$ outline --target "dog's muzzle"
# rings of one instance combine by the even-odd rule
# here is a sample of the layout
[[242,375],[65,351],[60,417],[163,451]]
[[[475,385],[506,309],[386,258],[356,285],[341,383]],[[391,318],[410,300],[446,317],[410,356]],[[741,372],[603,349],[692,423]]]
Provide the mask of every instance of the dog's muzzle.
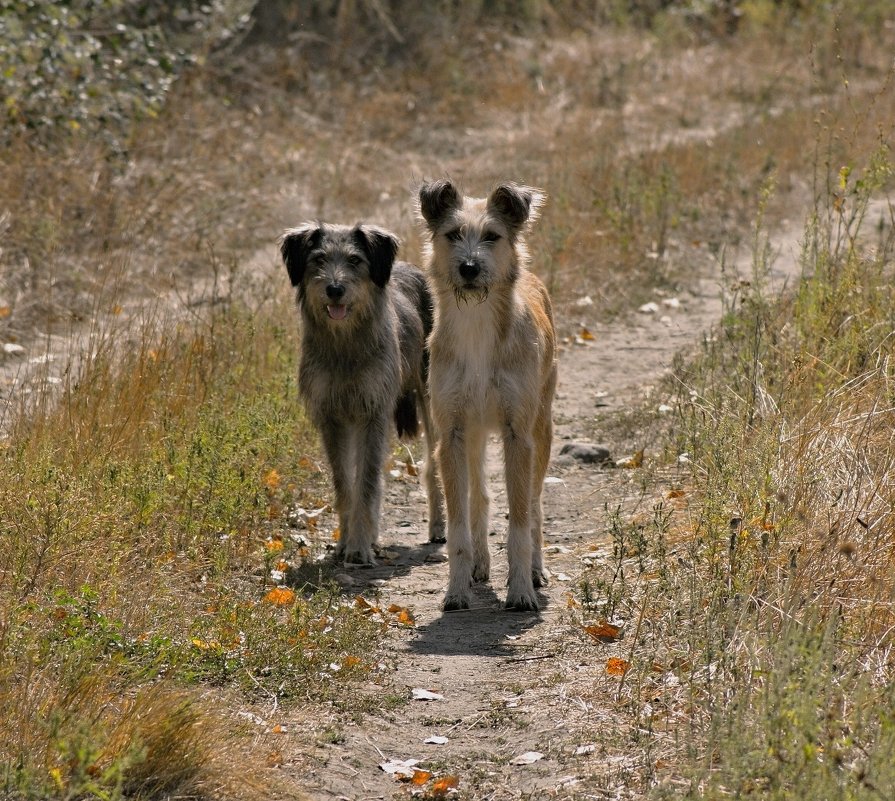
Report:
[[339,302],[345,294],[345,287],[337,282],[326,285],[326,296],[332,303],[327,304],[327,311],[330,318],[334,320],[341,320],[346,317],[348,309],[346,305]]

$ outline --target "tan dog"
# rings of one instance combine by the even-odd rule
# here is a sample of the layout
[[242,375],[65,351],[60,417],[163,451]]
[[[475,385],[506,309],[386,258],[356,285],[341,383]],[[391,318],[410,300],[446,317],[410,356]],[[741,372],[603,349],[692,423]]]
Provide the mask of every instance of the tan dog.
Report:
[[438,437],[437,455],[446,499],[449,581],[444,610],[469,608],[471,582],[489,579],[490,563],[487,538],[489,502],[484,472],[485,450],[488,432],[496,429],[503,439],[509,511],[508,551],[509,573],[506,607],[521,610],[538,610],[535,589],[548,581],[542,558],[543,540],[541,494],[550,456],[552,432],[551,407],[557,379],[555,336],[550,299],[542,282],[525,268],[529,257],[522,236],[545,198],[539,191],[511,183],[500,184],[487,199],[464,198],[448,179],[425,183],[419,190],[419,210],[431,237],[425,257],[435,296],[435,323],[430,339],[430,391],[433,416]]

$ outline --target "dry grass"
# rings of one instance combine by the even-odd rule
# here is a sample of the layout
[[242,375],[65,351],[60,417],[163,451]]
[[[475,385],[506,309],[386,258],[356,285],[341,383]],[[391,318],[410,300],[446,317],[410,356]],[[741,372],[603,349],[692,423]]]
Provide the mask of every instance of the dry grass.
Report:
[[[12,139],[0,167],[0,339],[26,346],[26,357],[54,356],[27,395],[18,385],[5,414],[0,477],[0,761],[3,792],[22,797],[255,797],[267,766],[236,719],[204,698],[204,688],[227,685],[245,701],[259,694],[298,704],[334,699],[336,684],[369,675],[377,627],[328,588],[303,594],[282,608],[263,601],[275,561],[297,568],[307,557],[283,514],[297,501],[320,506],[323,479],[314,466],[314,444],[294,399],[294,337],[286,287],[271,270],[270,246],[283,228],[303,218],[374,219],[400,232],[410,259],[420,252],[408,187],[416,179],[450,172],[476,192],[507,176],[545,187],[552,200],[532,242],[538,269],[563,307],[582,294],[592,295],[599,315],[627,308],[648,292],[713,261],[723,245],[740,236],[760,187],[775,174],[782,204],[819,188],[810,171],[835,175],[840,161],[859,163],[895,114],[892,93],[881,77],[891,53],[883,37],[833,24],[768,40],[755,10],[747,21],[760,32],[717,41],[715,22],[694,28],[651,7],[621,21],[652,21],[660,31],[567,29],[566,20],[583,12],[575,3],[532,4],[549,25],[549,37],[452,17],[408,49],[301,37],[282,47],[262,46],[186,74],[158,117],[135,126],[118,151],[77,134],[46,149],[25,135]],[[891,597],[886,594],[888,457],[890,366],[869,332],[854,348],[826,405],[785,411],[785,437],[768,421],[744,427],[734,404],[743,387],[691,412],[694,436],[705,434],[706,419],[753,458],[703,447],[711,472],[740,482],[707,486],[688,526],[672,542],[693,572],[662,570],[665,605],[656,596],[644,623],[667,650],[656,657],[691,691],[690,716],[669,707],[676,726],[690,725],[694,765],[714,777],[714,732],[753,717],[710,719],[707,710],[741,677],[775,669],[777,633],[805,631],[803,608],[817,609],[823,647],[842,635],[884,679]],[[10,393],[23,357],[0,354],[2,389]],[[657,512],[658,562],[669,556],[667,517]],[[879,683],[869,683],[860,698],[881,715]],[[645,668],[630,697],[641,700],[656,682]],[[692,632],[680,637],[681,598],[689,599]],[[72,333],[87,352],[61,350],[58,341]],[[747,523],[735,540],[726,527],[734,513]],[[615,604],[633,603],[626,587],[613,587]],[[836,524],[837,545],[805,532],[828,532]],[[202,286],[203,305],[178,303]],[[808,398],[813,374],[806,370],[801,389]],[[801,56],[814,39],[814,65]]]

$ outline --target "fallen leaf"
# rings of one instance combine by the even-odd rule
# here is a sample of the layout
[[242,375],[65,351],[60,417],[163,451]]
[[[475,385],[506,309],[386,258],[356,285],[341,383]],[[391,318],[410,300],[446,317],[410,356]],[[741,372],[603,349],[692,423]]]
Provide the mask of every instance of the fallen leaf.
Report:
[[432,776],[431,772],[423,770],[415,770],[410,778],[411,783],[416,786],[421,786],[428,782]]
[[582,340],[587,341],[591,341],[596,340],[594,336],[586,327],[582,327],[578,335]]
[[370,604],[362,595],[355,595],[355,607],[365,614],[370,614],[381,613],[381,609],[377,606]]
[[579,756],[594,753],[596,750],[596,744],[586,744],[580,746],[576,748],[575,755]]
[[270,552],[274,552],[281,551],[284,546],[283,541],[278,539],[273,539],[265,541],[265,549]]
[[10,316],[12,312],[11,307],[7,305],[8,306],[0,306],[0,319],[5,318]]
[[280,724],[276,724],[270,729],[271,733],[276,734],[282,734],[287,733],[287,729]]
[[426,744],[442,745],[447,743],[449,741],[447,737],[439,735],[433,735],[423,741]]
[[458,787],[459,783],[459,777],[452,775],[448,775],[443,777],[442,777],[434,782],[431,789],[433,794],[443,794],[450,790]]
[[412,696],[413,700],[430,701],[443,700],[444,696],[440,694],[421,688],[412,688]]
[[268,592],[265,596],[264,600],[277,606],[284,606],[292,604],[295,600],[295,592],[289,588],[281,587],[276,587]]
[[534,751],[529,751],[517,756],[511,760],[510,764],[515,765],[528,765],[543,759],[544,755],[540,752]]
[[269,753],[267,757],[267,765],[272,768],[281,766],[283,762],[282,755],[280,751],[274,750]]
[[601,621],[593,625],[583,626],[584,631],[589,634],[592,638],[601,642],[612,642],[621,638],[622,628],[605,621]]
[[270,490],[276,489],[280,486],[281,480],[280,475],[276,469],[272,469],[264,476],[264,483]]
[[683,489],[672,489],[665,495],[669,499],[675,499],[684,497],[686,494]]
[[615,657],[611,657],[607,660],[606,667],[606,671],[609,675],[618,676],[622,676],[630,669],[631,665],[629,662],[623,659]]
[[641,449],[629,457],[623,458],[617,461],[616,462],[616,467],[626,469],[637,468],[643,466],[644,450]]
[[339,541],[341,536],[341,533],[339,528],[337,528],[333,530],[332,535],[332,540],[335,541]]

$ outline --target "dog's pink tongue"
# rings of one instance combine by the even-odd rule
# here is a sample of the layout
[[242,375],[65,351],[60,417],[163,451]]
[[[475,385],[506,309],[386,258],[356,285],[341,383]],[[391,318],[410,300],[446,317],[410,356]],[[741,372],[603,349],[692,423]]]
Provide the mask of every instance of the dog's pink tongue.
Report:
[[328,305],[327,308],[330,318],[336,320],[341,320],[345,318],[347,311],[347,306],[343,305]]

